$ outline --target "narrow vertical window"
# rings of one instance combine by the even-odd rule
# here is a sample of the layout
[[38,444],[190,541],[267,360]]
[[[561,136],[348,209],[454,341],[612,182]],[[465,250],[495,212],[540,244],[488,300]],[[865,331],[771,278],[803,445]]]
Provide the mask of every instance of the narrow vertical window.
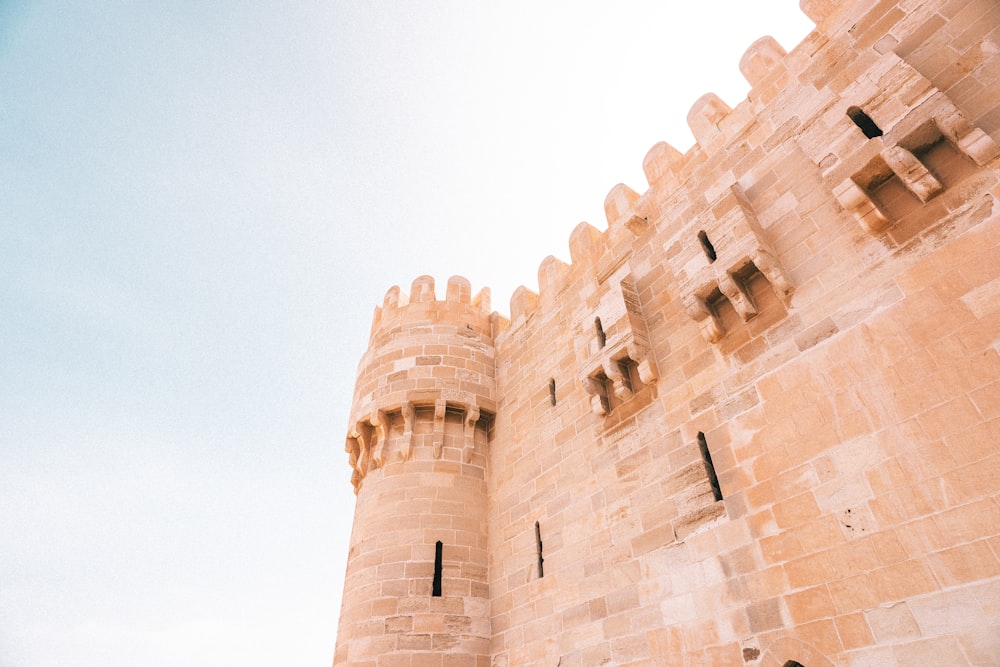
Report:
[[556,382],[554,378],[549,379],[549,387],[550,401],[552,406],[555,406],[557,404],[556,393]]
[[853,106],[847,109],[847,115],[864,134],[869,139],[882,136],[883,132],[877,125],[870,116],[867,115],[863,110],[856,106]]
[[435,547],[435,559],[433,580],[432,589],[432,596],[440,597],[442,594],[442,558],[443,546],[441,541],[437,541]]
[[717,258],[717,253],[706,232],[702,230],[697,235],[704,252],[710,263],[713,263]]
[[602,323],[598,316],[595,320],[595,328],[598,341],[600,348],[604,348],[606,344],[606,335],[603,328]]
[[702,456],[709,482],[711,486],[715,501],[719,501],[723,500],[723,496],[721,490],[704,434],[700,431],[697,436],[699,448]]
[[540,524],[536,520],[535,525],[535,531],[537,551],[538,567],[538,572],[539,578],[544,577],[544,571],[543,564],[544,560],[543,555],[543,547],[540,532]]

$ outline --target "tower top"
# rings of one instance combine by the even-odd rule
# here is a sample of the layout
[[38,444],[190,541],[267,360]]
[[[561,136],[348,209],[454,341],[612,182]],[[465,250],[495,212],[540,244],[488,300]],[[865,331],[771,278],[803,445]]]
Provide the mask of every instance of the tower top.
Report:
[[473,296],[470,280],[458,275],[448,278],[445,300],[437,300],[434,277],[425,274],[413,280],[409,294],[402,291],[398,285],[392,286],[385,294],[382,306],[376,307],[371,332],[373,345],[378,331],[388,332],[405,326],[444,323],[450,320],[492,337],[490,289],[486,286]]

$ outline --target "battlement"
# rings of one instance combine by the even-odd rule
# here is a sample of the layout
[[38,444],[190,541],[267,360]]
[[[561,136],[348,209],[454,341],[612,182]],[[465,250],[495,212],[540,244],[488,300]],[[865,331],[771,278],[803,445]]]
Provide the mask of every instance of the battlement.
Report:
[[[769,239],[774,215],[761,191],[774,181],[777,165],[769,157],[789,145],[805,153],[822,172],[822,184],[837,206],[867,231],[898,247],[927,227],[926,221],[912,223],[914,205],[899,201],[897,183],[923,205],[947,188],[923,157],[935,146],[938,153],[958,153],[959,161],[953,184],[972,171],[962,158],[984,168],[1000,155],[998,141],[958,108],[950,96],[919,70],[932,74],[928,62],[901,57],[915,48],[909,30],[926,29],[927,11],[895,17],[882,2],[868,9],[834,0],[801,0],[801,9],[818,27],[789,53],[771,36],[762,37],[749,46],[737,66],[752,89],[734,109],[712,92],[693,102],[686,120],[697,142],[684,154],[665,142],[655,143],[641,162],[649,187],[641,193],[620,182],[609,191],[604,203],[607,226],[603,231],[583,222],[569,236],[570,265],[549,255],[538,268],[538,293],[521,285],[510,299],[510,324],[515,329],[550,304],[585,272],[599,284],[625,261],[629,254],[656,232],[683,239],[685,259],[670,266],[689,281],[684,297],[687,314],[700,323],[706,340],[719,341],[724,334],[707,301],[726,298],[746,321],[755,313],[735,275],[763,272],[789,307],[793,304],[794,283]],[[714,264],[714,279],[704,265],[695,269],[689,259],[721,249],[730,257],[730,265]],[[980,49],[973,48],[974,66],[996,61],[997,44],[987,40]],[[879,19],[897,18],[893,31],[876,36]],[[939,77],[950,88],[961,88],[954,72]],[[871,56],[862,59],[853,49],[858,46],[869,48]],[[742,215],[719,217],[718,206]],[[974,70],[964,83],[989,73]],[[837,43],[852,49],[841,53],[831,46]],[[948,155],[930,155],[931,159],[948,160]],[[739,200],[739,207],[724,203]]]
[[[382,306],[376,309],[369,348],[360,363],[346,447],[353,470],[352,480],[357,491],[366,475],[391,460],[407,462],[414,454],[414,432],[419,433],[425,421],[437,436],[433,440],[433,459],[441,459],[445,454],[445,427],[450,415],[456,415],[467,431],[462,449],[465,460],[472,456],[476,427],[485,428],[495,411],[493,327],[502,319],[489,311],[489,289],[484,289],[473,297],[470,282],[460,275],[448,279],[445,300],[436,299],[434,278],[422,275],[414,280],[408,295],[395,286],[387,291]],[[386,449],[393,423],[406,432],[397,445]]]
[[448,279],[445,298],[438,301],[435,290],[435,281],[432,276],[424,275],[413,280],[409,294],[394,285],[385,294],[382,306],[376,307],[372,325],[371,337],[375,336],[378,331],[391,329],[396,327],[417,325],[421,323],[437,323],[449,318],[480,331],[492,332],[491,321],[497,319],[491,311],[490,289],[486,286],[473,296],[470,282],[462,276],[453,276]]
[[993,0],[800,0],[817,29],[788,52],[770,36],[751,43],[737,66],[752,88],[735,107],[710,92],[693,102],[686,119],[697,142],[685,153],[659,141],[643,156],[644,190],[617,183],[604,197],[605,229],[582,222],[569,234],[569,263],[550,255],[539,263],[537,293],[521,285],[510,298],[510,320],[490,312],[488,289],[473,297],[467,279],[451,277],[444,300],[437,300],[432,277],[416,278],[408,296],[394,286],[376,310],[370,344],[360,366],[347,444],[358,500],[336,664],[439,664],[443,653],[460,665],[662,665],[989,664],[996,656],[1000,454],[996,453],[1000,359],[1000,6]]
[[[684,154],[662,140],[651,147],[641,163],[649,186],[642,194],[621,183],[614,186],[606,196],[604,204],[607,228],[602,231],[585,222],[576,227],[569,240],[571,264],[567,265],[551,256],[544,259],[538,270],[539,293],[522,286],[511,296],[510,321],[514,327],[526,321],[536,309],[552,301],[553,295],[562,291],[573,278],[575,266],[582,266],[596,274],[598,282],[612,273],[622,262],[634,244],[643,242],[643,238],[659,224],[678,224],[663,220],[662,206],[656,199],[674,194],[679,199],[695,194],[695,201],[700,197],[683,186],[690,181],[693,171],[701,169],[709,155],[727,151],[726,145],[742,135],[747,127],[758,123],[753,115],[762,101],[769,101],[788,80],[787,53],[772,37],[763,37],[750,45],[739,64],[740,70],[753,88],[745,101],[734,110],[713,93],[708,93],[694,102],[687,116],[687,122],[697,142]],[[717,188],[731,189],[735,182],[730,175],[730,182],[712,184]],[[740,151],[749,153],[750,149],[742,144]],[[784,292],[790,291],[787,285],[782,285]]]

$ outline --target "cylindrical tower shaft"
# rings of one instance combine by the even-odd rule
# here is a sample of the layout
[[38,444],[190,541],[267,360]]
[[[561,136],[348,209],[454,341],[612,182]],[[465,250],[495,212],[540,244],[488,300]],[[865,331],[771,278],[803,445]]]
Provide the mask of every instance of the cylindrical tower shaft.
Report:
[[375,667],[434,665],[461,665],[487,667],[491,658],[487,559],[486,447],[495,407],[494,353],[488,297],[471,298],[468,280],[456,276],[449,280],[446,300],[435,299],[433,279],[425,276],[414,281],[409,300],[394,286],[375,316],[370,345],[360,365],[347,442],[357,498],[334,666]]

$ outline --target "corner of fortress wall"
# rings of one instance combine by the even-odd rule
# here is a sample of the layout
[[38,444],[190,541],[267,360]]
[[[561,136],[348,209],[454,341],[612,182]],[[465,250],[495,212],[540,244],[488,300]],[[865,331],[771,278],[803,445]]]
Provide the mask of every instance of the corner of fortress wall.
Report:
[[[375,313],[370,344],[360,366],[346,445],[358,498],[335,664],[616,665],[710,664],[714,665],[993,664],[1000,638],[1000,380],[1000,6],[992,0],[800,0],[816,29],[788,53],[770,36],[754,41],[738,64],[752,89],[733,109],[711,92],[694,101],[686,118],[697,143],[684,154],[660,141],[644,156],[645,190],[615,184],[605,197],[606,230],[581,222],[569,236],[569,264],[549,255],[538,265],[538,293],[521,286],[511,296],[509,319],[491,311],[488,289],[473,297],[468,280],[453,276],[441,301],[429,276],[416,278],[408,295],[393,287]],[[432,574],[444,581],[441,597],[430,594]]]
[[[577,263],[600,274],[599,259],[627,253],[648,228],[663,225],[682,235],[684,221],[699,218],[688,209],[713,204],[722,189],[738,188],[744,192],[762,184],[760,176],[776,177],[765,156],[793,143],[821,169],[837,205],[853,214],[863,228],[880,233],[887,224],[883,205],[874,203],[869,191],[891,176],[900,178],[910,191],[923,199],[940,191],[933,185],[921,195],[921,166],[912,175],[898,151],[944,138],[982,167],[994,159],[1000,137],[1000,110],[989,102],[971,103],[966,88],[981,92],[990,86],[997,70],[996,38],[986,38],[966,56],[974,70],[960,75],[961,62],[938,73],[940,56],[932,47],[942,42],[931,34],[945,20],[937,13],[913,11],[908,17],[900,6],[925,7],[935,2],[883,3],[802,0],[799,7],[818,27],[789,55],[773,37],[762,37],[749,46],[738,66],[751,88],[747,98],[733,109],[711,92],[694,101],[686,119],[696,142],[685,155],[665,142],[655,143],[642,161],[648,188],[642,195],[623,183],[609,191],[604,204],[607,226],[603,232],[584,222],[569,237],[571,266],[547,256],[538,269],[538,294],[523,286],[512,296],[509,312],[514,329],[566,287]],[[881,140],[859,151],[855,139],[859,130],[845,112],[850,107],[869,110],[884,126],[895,127],[896,147]],[[829,51],[836,42],[852,47],[863,45],[879,58],[872,69],[868,59]],[[936,75],[950,92],[956,88],[973,113],[964,113],[925,75]],[[881,167],[869,164],[877,151],[886,155],[889,164]],[[936,125],[926,138],[920,134],[920,123]],[[857,9],[874,4],[871,13],[858,15]],[[990,4],[982,0],[977,3],[987,15]],[[879,32],[892,19],[894,31]],[[892,100],[892,90],[907,96]],[[930,40],[921,46],[915,37]],[[910,34],[915,27],[923,34]]]

